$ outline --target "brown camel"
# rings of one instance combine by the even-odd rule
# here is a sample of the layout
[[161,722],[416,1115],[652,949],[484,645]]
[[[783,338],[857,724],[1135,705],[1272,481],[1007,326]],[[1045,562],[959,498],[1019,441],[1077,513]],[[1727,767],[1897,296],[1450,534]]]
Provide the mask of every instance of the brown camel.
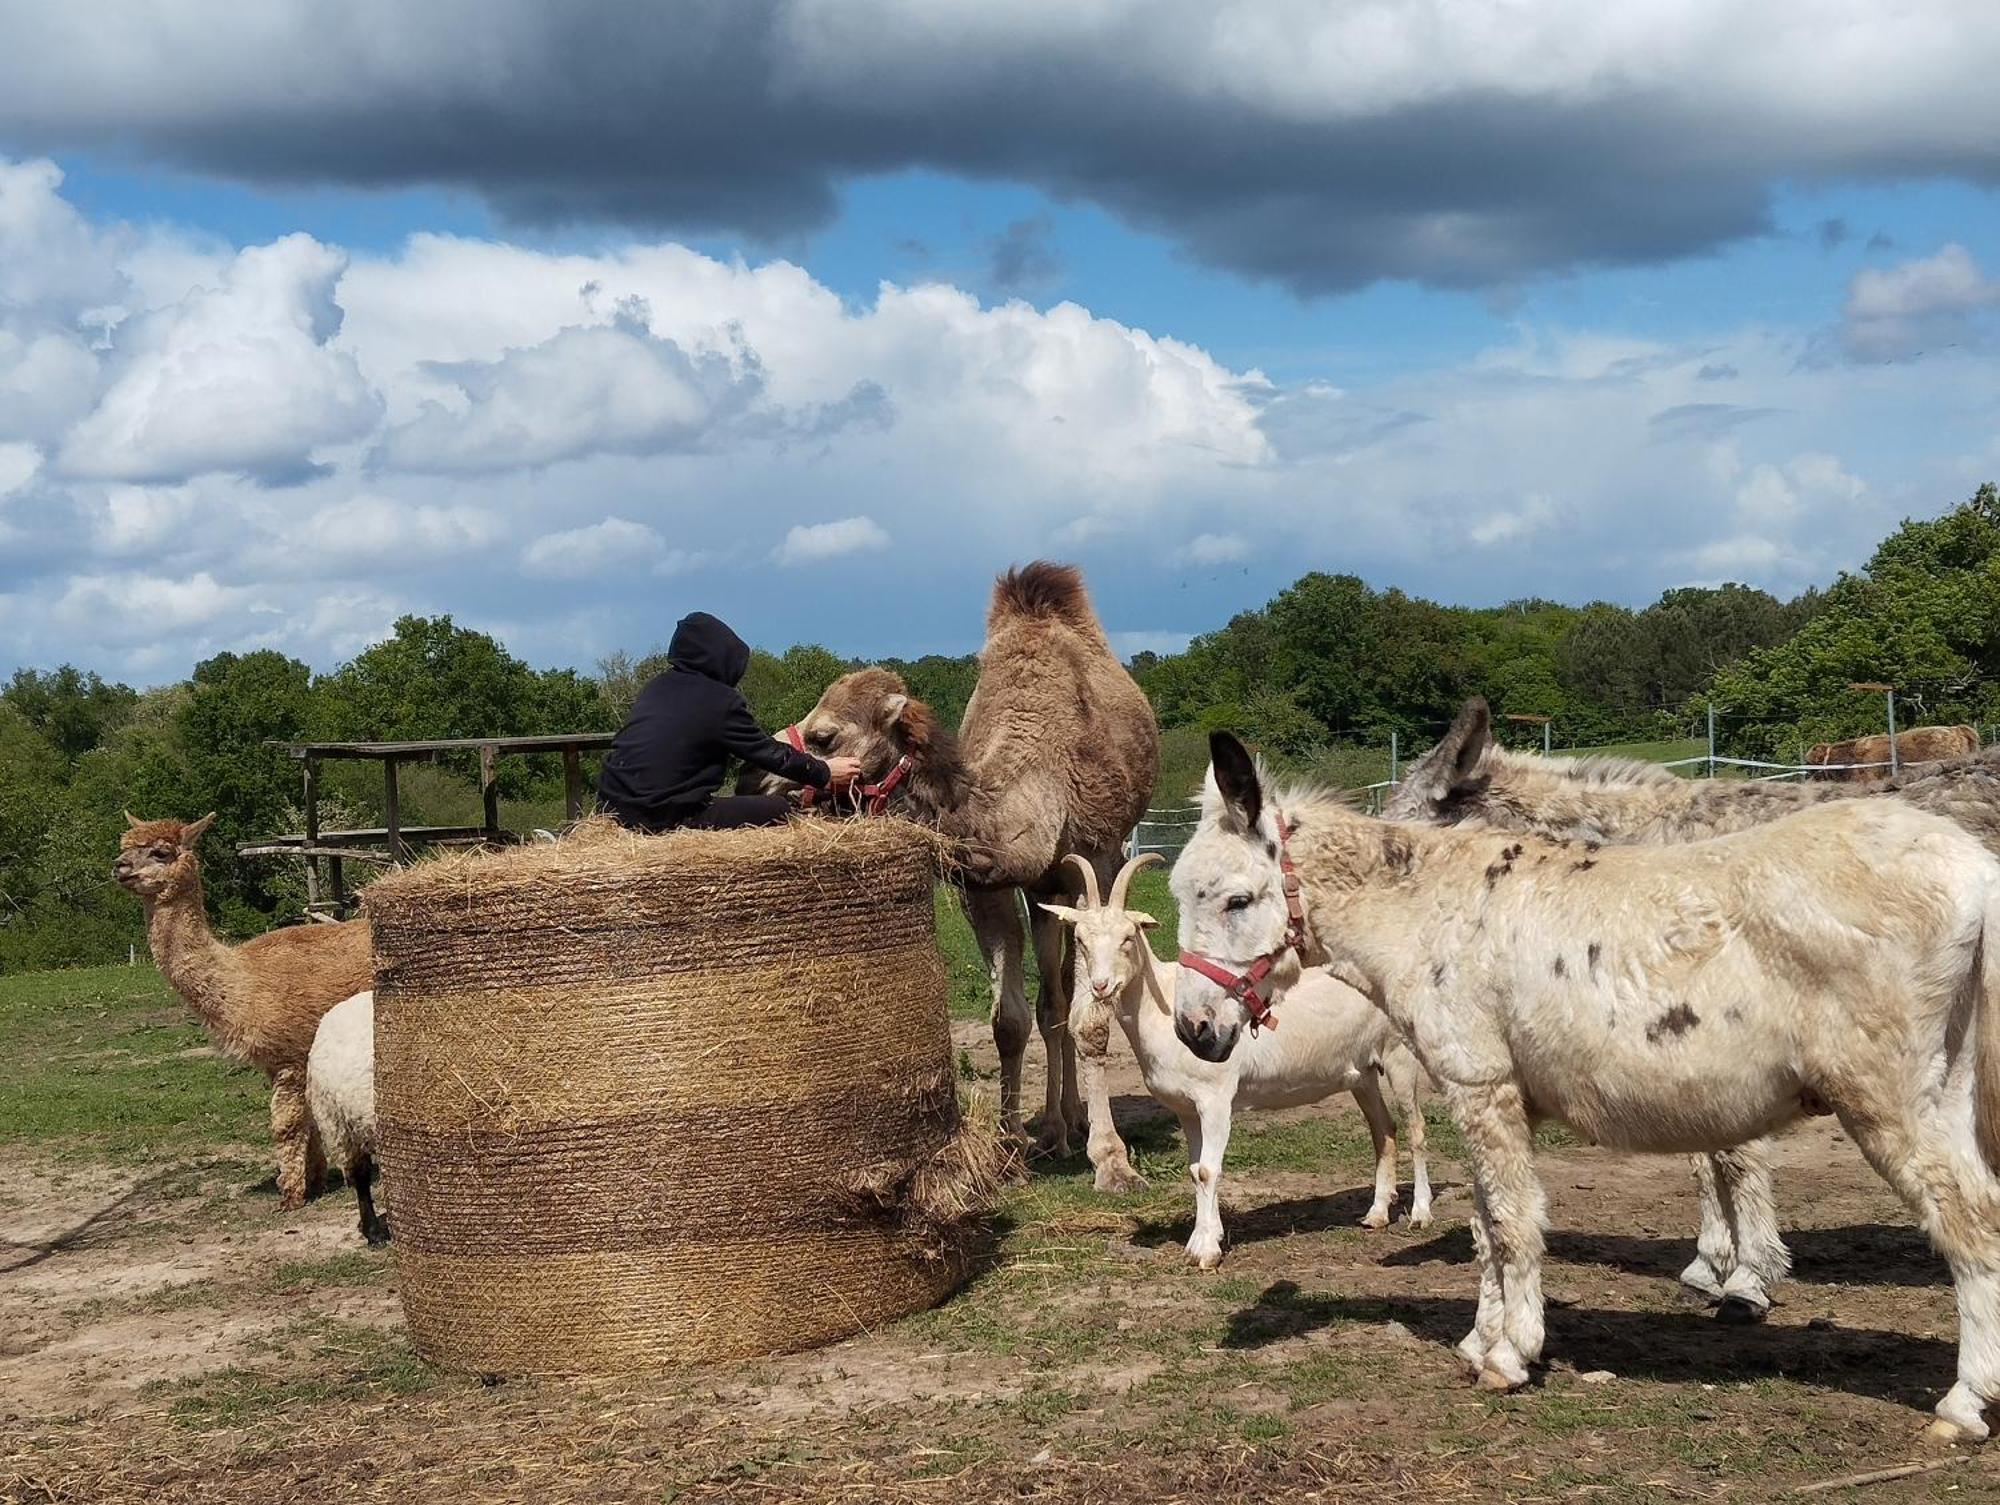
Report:
[[140,899],[146,911],[150,951],[163,974],[205,1024],[223,1054],[264,1071],[272,1081],[271,1126],[278,1148],[277,1182],[283,1208],[295,1211],[323,1179],[324,1167],[312,1133],[304,1095],[307,1059],[321,1016],[340,1001],[372,987],[371,934],[366,920],[281,929],[233,947],[215,937],[205,915],[197,842],[215,818],[213,813],[189,825],[173,820],[141,821],[130,815],[114,870],[116,880]]
[[[863,762],[865,782],[880,784],[907,755],[910,773],[892,797],[909,816],[933,825],[958,842],[966,908],[993,981],[995,1037],[1002,1061],[1002,1117],[1009,1130],[1020,1131],[1022,1066],[1029,1030],[1020,893],[1028,893],[1041,995],[1036,1015],[1050,1063],[1041,1148],[1063,1155],[1086,1121],[1068,1026],[1068,976],[1063,925],[1040,908],[1040,901],[1065,901],[1076,892],[1062,859],[1073,852],[1093,865],[1107,886],[1122,863],[1124,843],[1145,811],[1159,774],[1159,736],[1151,706],[1111,649],[1076,569],[1038,561],[1000,576],[993,593],[979,679],[955,740],[888,670],[864,669],[836,681],[797,727],[806,747],[818,756],[851,755]],[[1108,1100],[1090,1109],[1109,1117]]]

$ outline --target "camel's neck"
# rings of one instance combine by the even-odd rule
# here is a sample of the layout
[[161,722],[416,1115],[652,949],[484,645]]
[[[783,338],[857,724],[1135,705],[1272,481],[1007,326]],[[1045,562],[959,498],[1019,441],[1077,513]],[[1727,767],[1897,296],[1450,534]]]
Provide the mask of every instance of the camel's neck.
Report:
[[160,971],[201,1018],[211,1026],[228,1025],[233,993],[229,985],[233,959],[228,948],[216,939],[206,920],[201,887],[198,880],[179,893],[146,903],[149,948]]

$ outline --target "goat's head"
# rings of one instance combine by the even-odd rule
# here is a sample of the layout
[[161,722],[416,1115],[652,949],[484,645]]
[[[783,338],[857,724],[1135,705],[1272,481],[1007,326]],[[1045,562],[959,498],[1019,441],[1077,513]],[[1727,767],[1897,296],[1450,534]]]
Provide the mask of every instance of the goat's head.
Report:
[[1040,907],[1072,927],[1075,938],[1073,996],[1080,1001],[1087,997],[1103,1002],[1120,998],[1141,973],[1148,947],[1146,933],[1159,923],[1152,915],[1126,907],[1130,883],[1139,870],[1161,862],[1159,855],[1150,853],[1128,860],[1114,878],[1108,899],[1100,901],[1095,869],[1075,853],[1064,859],[1080,876],[1084,905],[1045,904]]
[[119,884],[141,898],[156,899],[173,896],[198,879],[199,866],[195,851],[199,839],[216,818],[214,811],[192,823],[169,820],[142,821],[126,812],[128,828],[121,838],[119,854],[113,865],[113,876]]

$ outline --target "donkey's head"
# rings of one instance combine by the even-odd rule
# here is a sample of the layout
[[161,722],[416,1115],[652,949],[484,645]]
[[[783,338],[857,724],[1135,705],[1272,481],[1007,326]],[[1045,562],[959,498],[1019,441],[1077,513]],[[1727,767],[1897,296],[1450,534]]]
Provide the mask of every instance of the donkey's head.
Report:
[[1075,939],[1074,997],[1109,1001],[1123,996],[1146,963],[1147,932],[1158,924],[1152,915],[1126,907],[1130,883],[1137,872],[1162,860],[1157,854],[1147,853],[1127,861],[1113,880],[1108,900],[1100,900],[1096,872],[1089,863],[1074,853],[1064,860],[1081,877],[1084,905],[1043,904],[1041,908],[1073,927]]
[[1432,750],[1413,762],[1383,805],[1381,814],[1387,819],[1453,825],[1470,815],[1476,815],[1492,781],[1493,746],[1491,712],[1485,699],[1476,696],[1468,700],[1444,737]]
[[1179,941],[1184,960],[1176,984],[1175,1030],[1194,1053],[1209,1061],[1227,1060],[1251,1014],[1241,994],[1188,963],[1190,956],[1239,979],[1250,977],[1263,963],[1269,967],[1255,986],[1265,1002],[1276,1000],[1299,979],[1300,959],[1288,942],[1290,915],[1285,892],[1278,813],[1267,796],[1264,778],[1250,753],[1229,733],[1211,734],[1211,763],[1204,789],[1200,825],[1172,869],[1171,886],[1179,906]]
[[[881,783],[905,756],[911,760],[911,774],[906,788],[919,818],[928,819],[963,804],[970,786],[954,734],[942,724],[927,704],[910,696],[901,677],[888,669],[870,667],[846,674],[829,685],[811,711],[795,724],[806,751],[819,758],[854,757],[862,766],[862,783]],[[794,786],[772,774],[751,781],[753,792],[783,794]]]
[[214,812],[194,822],[185,823],[172,819],[143,821],[126,812],[128,827],[121,840],[119,853],[113,864],[113,877],[122,886],[143,899],[168,899],[199,880],[199,863],[195,853],[200,838],[217,817]]

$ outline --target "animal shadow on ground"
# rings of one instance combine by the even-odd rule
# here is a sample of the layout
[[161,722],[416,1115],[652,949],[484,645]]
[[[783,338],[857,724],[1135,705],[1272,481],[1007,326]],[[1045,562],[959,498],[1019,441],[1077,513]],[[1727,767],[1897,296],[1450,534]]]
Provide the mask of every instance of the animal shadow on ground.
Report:
[[[1580,1370],[1608,1369],[1622,1377],[1673,1383],[1729,1383],[1773,1377],[1805,1382],[1867,1398],[1926,1409],[1953,1380],[1956,1350],[1949,1341],[1866,1328],[1792,1326],[1728,1327],[1695,1312],[1639,1312],[1552,1306],[1548,1312],[1547,1358],[1567,1360]],[[1340,1323],[1378,1324],[1393,1321],[1448,1350],[1471,1328],[1476,1304],[1469,1298],[1412,1297],[1346,1297],[1327,1292],[1305,1292],[1293,1281],[1278,1281],[1230,1317],[1223,1349],[1254,1350]]]
[[[1820,1284],[1851,1284],[1924,1287],[1947,1285],[1950,1273],[1918,1229],[1891,1225],[1858,1224],[1845,1227],[1785,1230],[1784,1236],[1793,1256],[1792,1280]],[[1627,1273],[1676,1279],[1694,1253],[1694,1228],[1683,1238],[1668,1238],[1552,1230],[1547,1239],[1547,1254],[1552,1261],[1608,1267]],[[1412,1266],[1437,1262],[1470,1263],[1474,1257],[1468,1228],[1460,1225],[1422,1242],[1395,1249],[1383,1257],[1384,1265]]]
[[148,1212],[175,1200],[186,1184],[186,1172],[171,1168],[142,1179],[69,1228],[43,1241],[19,1243],[0,1239],[0,1274],[26,1269],[62,1254],[114,1245],[144,1221]]
[[[1277,1200],[1246,1209],[1230,1211],[1225,1221],[1227,1244],[1231,1248],[1295,1235],[1358,1229],[1374,1198],[1371,1185],[1323,1195]],[[1172,1243],[1185,1243],[1193,1231],[1192,1214],[1170,1219],[1140,1219],[1135,1225],[1130,1242],[1141,1247],[1155,1247]],[[1406,1199],[1397,1203],[1396,1222],[1405,1223],[1409,1211]],[[1442,1195],[1445,1183],[1434,1183],[1434,1194]],[[1469,1235],[1463,1258],[1470,1260]]]

